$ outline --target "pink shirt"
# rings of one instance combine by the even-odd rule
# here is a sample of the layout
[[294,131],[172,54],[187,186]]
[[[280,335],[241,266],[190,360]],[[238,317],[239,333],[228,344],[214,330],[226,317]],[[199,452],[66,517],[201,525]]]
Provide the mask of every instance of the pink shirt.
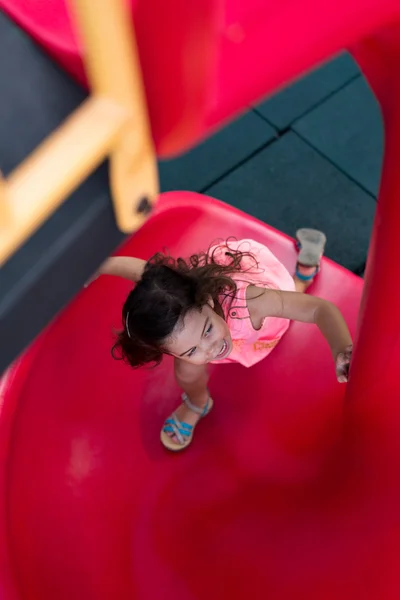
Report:
[[290,321],[286,319],[271,317],[266,318],[258,331],[253,328],[246,302],[246,289],[250,285],[272,289],[291,291],[295,291],[295,285],[292,277],[284,266],[267,247],[253,240],[245,239],[246,240],[233,241],[213,247],[210,251],[214,253],[215,260],[221,264],[230,264],[231,258],[225,254],[231,250],[239,250],[243,252],[249,252],[257,259],[258,267],[250,257],[242,257],[241,271],[231,276],[237,286],[237,291],[230,307],[229,304],[230,298],[221,297],[221,303],[233,342],[233,349],[230,355],[225,359],[211,362],[218,363],[239,363],[247,367],[252,366],[267,356],[278,343],[289,327]]

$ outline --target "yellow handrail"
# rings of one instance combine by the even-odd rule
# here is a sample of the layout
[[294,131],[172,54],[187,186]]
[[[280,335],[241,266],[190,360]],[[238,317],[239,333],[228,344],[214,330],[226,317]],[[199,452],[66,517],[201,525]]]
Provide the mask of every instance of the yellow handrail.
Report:
[[103,0],[97,3],[92,0],[69,0],[84,47],[85,64],[91,89],[90,97],[19,166],[5,179],[0,178],[0,265],[4,262],[58,207],[73,190],[108,156],[110,160],[110,184],[117,224],[126,233],[136,230],[145,219],[158,190],[157,163],[151,136],[140,68],[130,16],[123,0]]

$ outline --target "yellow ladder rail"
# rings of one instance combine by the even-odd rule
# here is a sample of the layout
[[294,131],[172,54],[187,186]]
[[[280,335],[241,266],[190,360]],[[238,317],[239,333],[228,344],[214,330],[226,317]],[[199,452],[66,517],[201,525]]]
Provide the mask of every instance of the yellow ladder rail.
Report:
[[5,179],[0,177],[0,265],[4,262],[59,206],[72,191],[108,156],[110,161],[110,185],[117,224],[122,231],[128,233],[138,228],[144,221],[158,192],[157,164],[149,124],[140,68],[130,15],[123,0],[102,0],[98,3],[91,0],[70,0],[72,12],[83,43],[86,69],[91,88],[91,96],[67,118],[65,122],[46,139]]

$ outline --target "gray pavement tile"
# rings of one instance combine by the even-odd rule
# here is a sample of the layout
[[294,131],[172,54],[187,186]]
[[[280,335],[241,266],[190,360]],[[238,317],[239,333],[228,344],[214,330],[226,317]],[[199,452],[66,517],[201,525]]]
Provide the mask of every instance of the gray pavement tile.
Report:
[[357,269],[364,261],[367,253],[372,223],[376,204],[373,198],[359,187],[303,141],[294,132],[289,132],[236,169],[215,185],[211,186],[206,193],[241,209],[274,227],[293,236],[297,228],[306,226],[322,229],[328,235],[327,256],[351,270]]
[[383,126],[379,106],[366,82],[362,77],[351,83],[315,109],[293,124],[293,128],[298,134],[365,189],[376,196],[378,191],[383,151]]
[[345,53],[322,66],[254,108],[258,112],[280,131],[286,129],[293,122],[318,104],[355,77],[360,74],[358,67],[349,54]]
[[250,111],[228,125],[198,146],[181,157],[173,160],[159,162],[160,172],[161,190],[166,191],[178,189],[184,189],[192,191],[200,191],[211,184],[266,144],[275,138],[276,134],[275,130],[259,116]]

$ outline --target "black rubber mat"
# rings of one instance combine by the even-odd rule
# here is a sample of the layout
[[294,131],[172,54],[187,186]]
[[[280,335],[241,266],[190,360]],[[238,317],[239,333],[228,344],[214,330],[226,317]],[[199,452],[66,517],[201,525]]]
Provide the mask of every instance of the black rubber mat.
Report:
[[314,71],[270,98],[256,107],[256,111],[269,121],[276,128],[281,131],[286,129],[297,119],[312,109],[347,83],[359,75],[359,70],[356,64],[348,54],[343,54]]
[[250,111],[221,130],[192,150],[176,160],[160,162],[160,179],[162,191],[181,189],[193,191],[201,191],[223,176],[240,163],[275,138],[277,132],[254,112]]
[[326,255],[351,270],[355,270],[365,261],[376,203],[373,198],[350,180],[330,163],[304,142],[294,132],[289,132],[231,173],[217,184],[208,188],[207,193],[233,205],[251,214],[276,228],[293,236],[298,227],[311,227],[321,229],[327,234],[328,240]]
[[294,123],[293,128],[303,138],[325,156],[340,169],[373,195],[377,196],[381,169],[383,150],[383,129],[379,107],[369,87],[363,78],[358,78],[301,119]]

